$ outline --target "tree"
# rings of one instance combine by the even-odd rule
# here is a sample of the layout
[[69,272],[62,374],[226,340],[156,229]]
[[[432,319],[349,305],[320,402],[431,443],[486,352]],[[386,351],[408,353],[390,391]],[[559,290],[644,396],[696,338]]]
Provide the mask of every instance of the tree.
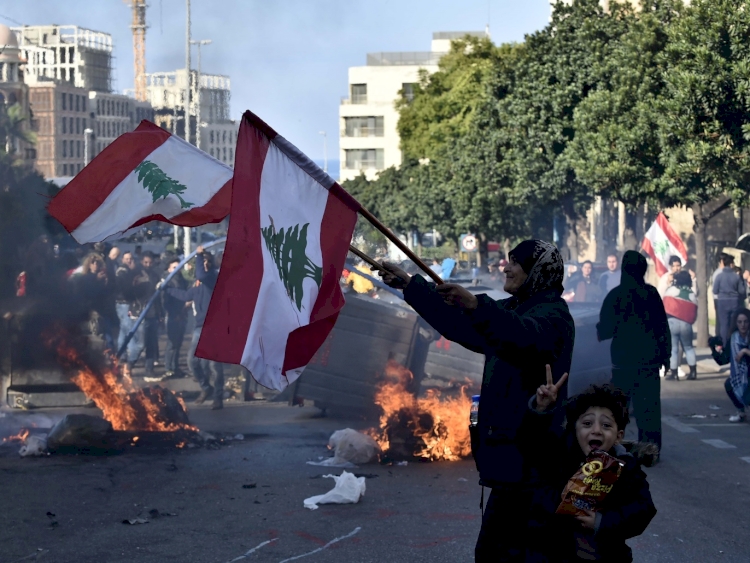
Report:
[[398,130],[405,159],[434,159],[441,149],[470,131],[473,117],[489,93],[485,87],[496,71],[499,58],[506,52],[515,48],[509,44],[498,48],[487,38],[466,37],[452,42],[450,52],[442,57],[438,64],[439,70],[431,75],[423,70],[412,100],[402,96],[396,103],[399,114]]
[[[750,5],[747,0],[696,0],[668,29],[668,43],[663,58],[665,87],[657,105],[659,139],[663,171],[660,193],[664,206],[685,205],[693,209],[696,247],[696,272],[699,289],[698,346],[707,345],[708,329],[707,303],[708,271],[706,244],[706,225],[718,211],[728,206],[741,207],[748,203],[748,186],[750,182],[750,95]],[[721,197],[723,204],[709,213],[707,206]]]
[[589,186],[578,177],[568,150],[576,135],[574,116],[576,108],[591,94],[608,83],[608,68],[606,63],[618,39],[627,31],[630,8],[613,3],[608,13],[603,10],[597,0],[574,0],[571,5],[556,3],[550,24],[543,30],[526,37],[524,56],[512,91],[502,103],[500,113],[505,116],[514,168],[516,198],[539,210],[548,207],[561,209],[573,238],[571,255],[577,254],[576,219],[591,202],[593,194]]
[[664,74],[660,61],[668,43],[668,28],[683,7],[681,0],[644,0],[641,11],[632,15],[628,30],[613,47],[610,57],[602,63],[606,69],[602,74],[611,77],[607,87],[600,87],[580,103],[574,114],[575,137],[568,146],[568,157],[580,179],[596,193],[605,197],[616,199],[632,206],[648,203],[658,209],[662,203],[661,183],[664,167],[661,161],[661,147],[659,142],[657,105],[664,88]]
[[24,115],[22,106],[16,103],[10,106],[3,106],[3,110],[0,113],[0,141],[2,141],[2,148],[4,152],[11,153],[15,152],[16,141],[24,141],[31,144],[36,143],[36,137],[34,133],[25,129],[24,125],[26,118]]

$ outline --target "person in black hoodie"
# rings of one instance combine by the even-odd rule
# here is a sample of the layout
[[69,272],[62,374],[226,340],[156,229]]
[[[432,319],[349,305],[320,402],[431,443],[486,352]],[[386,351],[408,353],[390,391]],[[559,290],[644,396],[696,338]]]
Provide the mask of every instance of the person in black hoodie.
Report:
[[[195,326],[188,355],[188,359],[191,372],[200,385],[202,390],[195,402],[199,405],[209,398],[213,397],[212,409],[216,410],[223,408],[224,381],[223,364],[196,357],[195,353],[212,295],[218,276],[218,271],[214,266],[213,257],[210,253],[204,252],[203,246],[198,246],[195,269],[197,279],[195,285],[186,290],[168,286],[165,291],[168,295],[184,302],[192,301],[194,310]],[[210,383],[210,372],[214,373],[214,387]]]
[[627,251],[623,257],[621,283],[607,295],[602,306],[597,331],[599,341],[611,339],[612,384],[623,390],[632,402],[639,433],[639,442],[653,442],[661,450],[661,415],[659,370],[663,366],[669,370],[671,354],[671,335],[663,302],[656,288],[644,282],[647,265],[645,257],[636,251]]
[[575,329],[567,304],[561,297],[564,268],[560,253],[554,245],[540,240],[526,240],[514,248],[504,269],[506,278],[504,289],[513,296],[508,299],[496,301],[484,294],[474,295],[457,284],[432,285],[419,275],[410,276],[393,264],[383,263],[387,273],[380,272],[383,281],[392,287],[404,290],[404,298],[428,323],[445,337],[485,356],[485,363],[477,424],[472,433],[472,450],[480,476],[480,485],[491,488],[475,550],[475,562],[534,561],[543,546],[530,537],[527,515],[536,487],[522,456],[518,431],[527,409],[528,399],[544,381],[545,364],[550,364],[554,378],[558,380],[570,369]]
[[[638,459],[658,455],[654,444],[628,444],[623,442],[624,432],[629,420],[627,395],[610,385],[599,386],[593,385],[569,401],[565,409],[567,421],[564,431],[553,424],[555,410],[553,406],[557,398],[557,388],[548,369],[547,384],[540,387],[530,401],[526,417],[520,431],[527,445],[524,452],[540,484],[532,508],[539,537],[545,537],[550,548],[547,560],[559,563],[573,563],[583,561],[600,561],[608,563],[629,563],[633,562],[632,551],[625,541],[643,533],[656,513],[646,476]],[[555,513],[568,480],[581,468],[589,454],[595,450],[605,451],[625,464],[612,490],[597,507],[595,511],[585,510],[585,515],[570,516]]]

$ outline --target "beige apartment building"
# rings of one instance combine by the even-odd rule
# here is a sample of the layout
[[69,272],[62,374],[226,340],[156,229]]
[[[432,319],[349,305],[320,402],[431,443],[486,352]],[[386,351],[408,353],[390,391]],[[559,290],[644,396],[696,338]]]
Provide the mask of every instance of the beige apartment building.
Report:
[[450,50],[450,41],[467,35],[485,37],[487,32],[435,32],[433,36],[430,51],[418,52],[380,52],[367,54],[366,66],[350,67],[348,73],[348,83],[349,96],[340,101],[340,132],[339,136],[341,169],[339,181],[343,182],[365,173],[368,178],[373,178],[381,171],[392,166],[398,166],[403,162],[397,126],[399,116],[394,104],[400,95],[408,98],[419,80],[420,70],[430,73],[437,71],[439,59]]

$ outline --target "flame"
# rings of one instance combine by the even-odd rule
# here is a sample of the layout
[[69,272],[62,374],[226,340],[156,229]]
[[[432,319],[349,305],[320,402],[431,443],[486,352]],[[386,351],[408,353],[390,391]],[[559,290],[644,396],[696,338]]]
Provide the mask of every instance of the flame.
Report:
[[29,429],[23,429],[20,430],[18,434],[1,439],[3,443],[14,442],[18,441],[19,442],[24,442],[30,433]]
[[384,453],[392,449],[394,437],[404,426],[415,439],[415,447],[414,456],[434,461],[439,460],[455,461],[471,455],[471,442],[468,428],[471,403],[466,384],[461,387],[460,395],[456,397],[441,397],[441,391],[432,389],[427,391],[424,397],[416,397],[409,389],[413,381],[413,375],[407,368],[390,359],[386,365],[385,374],[386,380],[381,384],[375,396],[375,402],[383,411],[379,421],[379,428],[366,431],[377,441]]
[[[124,376],[118,381],[118,367],[116,359],[110,354],[107,362],[100,369],[96,369],[67,341],[65,333],[57,330],[54,336],[48,339],[48,344],[56,349],[60,362],[67,368],[76,373],[71,379],[101,410],[105,419],[111,422],[114,430],[139,431],[162,431],[171,432],[183,430],[197,431],[197,428],[187,423],[184,403],[169,391],[159,387],[137,389],[130,378]],[[168,411],[171,406],[173,413],[183,415],[185,422],[175,421]],[[174,402],[169,406],[168,401]]]

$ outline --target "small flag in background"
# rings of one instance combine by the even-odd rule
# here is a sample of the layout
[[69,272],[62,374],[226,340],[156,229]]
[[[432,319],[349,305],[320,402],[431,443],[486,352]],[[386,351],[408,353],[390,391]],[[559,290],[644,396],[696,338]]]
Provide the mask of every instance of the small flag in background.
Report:
[[212,298],[197,350],[198,357],[246,366],[258,383],[280,391],[297,379],[332,329],[344,301],[339,282],[360,206],[332,179],[308,158],[251,112],[243,114],[237,142],[230,224],[221,270]]
[[48,210],[80,244],[103,241],[128,235],[128,231],[153,220],[158,220],[181,226],[197,226],[220,221],[228,215],[231,197],[232,169],[193,146],[148,121],[144,121],[132,132],[122,135],[106,148],[51,200]]
[[688,256],[686,246],[671,226],[666,216],[661,211],[657,216],[655,221],[645,235],[641,245],[643,250],[651,257],[655,264],[657,276],[661,276],[668,271],[668,262],[670,257],[675,255],[681,258],[683,267],[686,265]]

